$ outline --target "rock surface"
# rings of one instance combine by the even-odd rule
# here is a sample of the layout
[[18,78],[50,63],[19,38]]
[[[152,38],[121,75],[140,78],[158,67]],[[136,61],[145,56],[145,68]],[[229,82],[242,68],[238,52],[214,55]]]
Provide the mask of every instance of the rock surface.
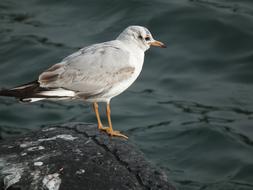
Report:
[[168,182],[165,174],[145,160],[143,154],[139,151],[125,139],[113,137],[109,137],[105,133],[98,131],[96,125],[91,124],[72,123],[61,125],[45,128],[39,131],[30,133],[25,136],[7,140],[0,143],[0,189],[17,190],[80,190],[84,189],[95,190],[139,190],[150,189],[154,190],[158,189],[167,190],[171,190],[176,189]]

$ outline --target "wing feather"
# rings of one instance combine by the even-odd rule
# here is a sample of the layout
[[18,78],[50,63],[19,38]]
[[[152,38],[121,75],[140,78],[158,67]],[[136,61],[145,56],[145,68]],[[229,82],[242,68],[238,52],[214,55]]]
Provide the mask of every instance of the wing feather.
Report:
[[97,94],[107,90],[111,88],[113,84],[118,83],[131,77],[134,72],[134,67],[130,65],[130,57],[129,52],[125,50],[118,44],[112,41],[111,43],[107,42],[108,43],[97,44],[84,48],[73,54],[65,58],[61,63],[54,65],[46,71],[42,73],[39,77],[39,81],[42,87],[59,87],[71,90],[78,92],[83,92],[89,94]]

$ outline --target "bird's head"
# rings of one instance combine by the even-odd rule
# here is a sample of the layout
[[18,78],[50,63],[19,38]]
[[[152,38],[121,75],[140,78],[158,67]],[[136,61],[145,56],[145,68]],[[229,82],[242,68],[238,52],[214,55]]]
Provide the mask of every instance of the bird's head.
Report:
[[148,29],[144,27],[140,26],[130,26],[126,28],[117,38],[119,40],[125,41],[127,43],[134,43],[139,47],[145,51],[149,49],[151,45],[152,46],[155,46],[163,48],[166,48],[166,45],[159,41],[153,39],[152,35]]

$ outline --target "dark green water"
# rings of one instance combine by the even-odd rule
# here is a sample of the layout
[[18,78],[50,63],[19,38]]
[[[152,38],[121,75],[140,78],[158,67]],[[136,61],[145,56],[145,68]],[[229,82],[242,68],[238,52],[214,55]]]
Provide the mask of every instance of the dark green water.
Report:
[[[165,170],[173,183],[181,190],[253,190],[253,87],[253,0],[156,0],[152,1],[142,0],[117,1],[113,0],[80,0],[74,1],[60,0],[56,1],[48,0],[0,0],[0,87],[11,87],[34,80],[39,73],[79,48],[94,43],[110,40],[116,37],[126,26],[135,24],[147,26],[156,38],[168,44],[168,49],[151,48],[147,53],[143,71],[134,85],[121,95],[112,100],[112,117],[115,129],[123,131],[145,154],[150,160]],[[0,97],[0,137],[4,139],[15,136],[46,125],[75,121],[96,122],[94,114],[90,106],[81,102],[42,102],[31,104],[19,104],[16,100]]]

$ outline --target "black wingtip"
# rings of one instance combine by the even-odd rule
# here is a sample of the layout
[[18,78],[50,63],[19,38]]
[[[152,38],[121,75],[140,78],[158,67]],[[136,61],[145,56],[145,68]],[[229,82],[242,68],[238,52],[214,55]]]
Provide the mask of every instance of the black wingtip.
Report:
[[0,96],[5,96],[14,97],[22,99],[28,97],[30,97],[39,87],[39,83],[36,81],[35,81],[22,85],[9,89],[1,89],[0,92]]

